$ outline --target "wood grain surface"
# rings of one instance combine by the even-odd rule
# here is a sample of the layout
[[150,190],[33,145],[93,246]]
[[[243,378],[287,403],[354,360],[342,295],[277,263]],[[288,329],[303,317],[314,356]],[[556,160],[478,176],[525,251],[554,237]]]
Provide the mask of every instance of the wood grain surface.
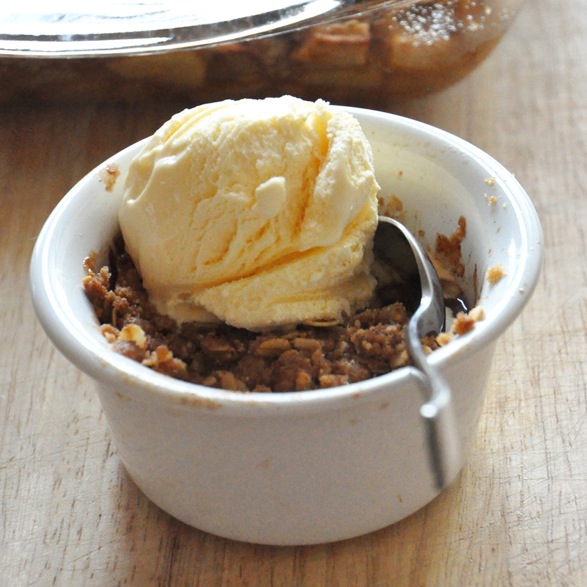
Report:
[[88,171],[116,151],[149,134],[184,104],[173,103],[126,105],[5,104],[0,111],[0,585],[13,586],[151,586],[501,586],[587,586],[587,268],[587,0],[564,1],[530,0],[497,51],[471,77],[445,92],[392,110],[437,125],[478,145],[513,171],[534,200],[545,231],[545,267],[536,293],[521,317],[499,342],[480,427],[470,458],[457,482],[428,506],[389,528],[353,540],[321,546],[277,548],[243,544],[214,537],[179,523],[147,501],[124,472],[92,384],[53,348],[36,320],[28,293],[28,263],[35,239],[46,217],[65,192]]

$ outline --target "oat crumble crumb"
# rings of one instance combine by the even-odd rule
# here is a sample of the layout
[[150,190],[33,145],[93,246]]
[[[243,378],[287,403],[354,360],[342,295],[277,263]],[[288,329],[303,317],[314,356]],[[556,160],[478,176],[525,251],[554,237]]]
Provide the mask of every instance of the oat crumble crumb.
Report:
[[464,313],[458,313],[454,322],[451,329],[455,334],[461,336],[469,332],[474,329],[475,322],[468,314]]
[[112,192],[117,180],[120,175],[120,171],[117,164],[108,164],[99,172],[99,176],[100,180],[105,184],[105,188],[107,192]]
[[450,333],[461,336],[469,332],[474,329],[476,323],[483,320],[485,317],[485,313],[483,307],[477,306],[467,313],[463,312],[459,312],[456,316],[455,320],[451,326]]
[[133,342],[140,350],[145,350],[147,346],[147,342],[146,335],[142,328],[135,324],[126,324],[120,331],[118,336],[118,340],[125,341]]
[[454,339],[454,334],[451,332],[441,332],[436,338],[437,343],[441,346],[444,346],[450,342]]
[[120,331],[116,328],[110,324],[103,324],[100,328],[100,332],[106,339],[109,343],[113,343],[117,340]]
[[470,310],[468,314],[470,318],[471,318],[477,322],[481,321],[485,319],[485,311],[483,307],[481,306],[476,306]]
[[491,285],[494,285],[500,281],[506,274],[504,267],[500,264],[498,264],[493,266],[488,269],[486,274],[487,280]]

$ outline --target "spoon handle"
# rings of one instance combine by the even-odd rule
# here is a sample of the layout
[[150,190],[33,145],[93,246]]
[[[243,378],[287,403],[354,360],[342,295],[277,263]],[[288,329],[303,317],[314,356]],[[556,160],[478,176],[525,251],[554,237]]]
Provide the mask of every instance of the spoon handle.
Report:
[[451,392],[450,388],[438,370],[428,362],[420,341],[419,310],[409,323],[407,341],[409,352],[416,368],[416,372],[420,387],[425,397],[425,401],[419,410],[425,424],[431,469],[433,473],[436,487],[440,492],[453,479],[461,462],[460,443]]
[[429,400],[420,407],[420,414],[424,421],[426,433],[431,468],[433,473],[436,488],[440,491],[453,479],[460,465],[461,460],[460,449],[455,416],[450,391],[444,380],[437,371],[431,374],[421,370],[417,372],[423,389],[430,394]]

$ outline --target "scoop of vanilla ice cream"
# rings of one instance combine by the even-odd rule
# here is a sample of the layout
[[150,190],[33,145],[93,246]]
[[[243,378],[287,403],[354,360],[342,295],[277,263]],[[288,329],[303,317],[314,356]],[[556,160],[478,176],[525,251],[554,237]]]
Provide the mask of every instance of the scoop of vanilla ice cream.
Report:
[[369,302],[376,282],[370,273],[372,241],[377,222],[377,195],[379,188],[375,178],[370,146],[357,121],[349,114],[320,100],[314,103],[287,96],[260,100],[225,101],[185,110],[164,124],[146,143],[129,167],[119,214],[120,225],[127,248],[157,309],[179,321],[222,322],[254,331],[306,322],[333,322]]

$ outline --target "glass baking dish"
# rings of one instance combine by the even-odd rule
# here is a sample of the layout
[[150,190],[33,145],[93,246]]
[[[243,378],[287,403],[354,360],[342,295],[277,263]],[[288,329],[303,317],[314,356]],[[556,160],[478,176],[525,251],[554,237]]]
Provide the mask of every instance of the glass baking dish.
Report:
[[[465,77],[490,54],[512,23],[524,0],[405,0],[353,2],[341,0],[269,1],[230,3],[214,0],[214,11],[183,2],[22,3],[13,9],[0,9],[0,102],[37,98],[48,101],[177,99],[193,104],[223,99],[290,94],[309,99],[323,98],[334,103],[373,107],[438,91]],[[37,13],[30,6],[41,6]]]

